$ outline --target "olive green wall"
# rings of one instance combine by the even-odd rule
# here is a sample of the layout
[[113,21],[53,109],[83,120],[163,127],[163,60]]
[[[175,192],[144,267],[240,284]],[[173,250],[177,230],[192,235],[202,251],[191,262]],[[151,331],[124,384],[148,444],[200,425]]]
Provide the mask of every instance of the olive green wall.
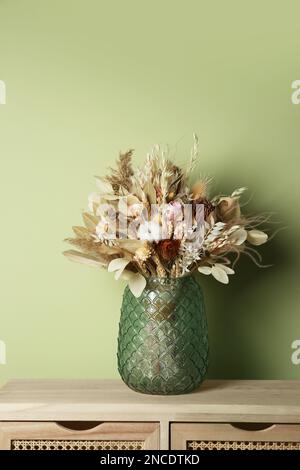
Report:
[[213,189],[217,192],[243,186],[251,188],[250,210],[276,212],[276,218],[288,227],[262,250],[266,262],[275,264],[273,268],[260,270],[244,259],[228,287],[203,277],[209,321],[211,349],[210,378],[300,378],[300,367],[291,363],[291,342],[300,338],[299,290],[300,226],[298,211],[299,193],[300,105],[291,104],[292,82],[300,77],[300,5],[298,1],[110,0],[0,0],[0,79],[6,83],[6,105],[0,105],[1,213],[0,304],[0,339],[6,343],[7,363],[0,366],[0,381],[15,377],[117,377],[115,350],[123,284],[115,282],[110,274],[68,262],[61,254],[65,247],[62,240],[71,233],[71,226],[81,222],[81,210],[86,207],[87,195],[94,190],[93,175],[105,173],[121,149],[136,148],[136,162],[141,162],[153,143],[168,143],[177,148],[177,161],[185,163],[194,130],[200,135],[202,172],[215,176]]

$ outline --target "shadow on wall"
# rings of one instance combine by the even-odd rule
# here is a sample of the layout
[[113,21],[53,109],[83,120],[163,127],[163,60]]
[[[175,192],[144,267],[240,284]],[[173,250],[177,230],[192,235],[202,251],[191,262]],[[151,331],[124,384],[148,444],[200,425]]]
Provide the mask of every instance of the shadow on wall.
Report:
[[[259,251],[263,258],[263,264],[274,265],[268,268],[259,268],[243,254],[235,267],[235,275],[230,276],[230,281],[228,285],[221,285],[210,276],[197,275],[198,282],[203,286],[208,317],[210,352],[210,361],[208,378],[221,379],[249,379],[278,378],[269,348],[276,347],[276,335],[280,334],[277,326],[282,324],[282,313],[280,305],[274,307],[274,291],[278,293],[278,281],[279,273],[289,273],[294,262],[290,253],[286,253],[286,246],[280,232],[269,244],[258,247]],[[243,212],[260,213],[248,208]],[[272,226],[272,232],[284,224]]]

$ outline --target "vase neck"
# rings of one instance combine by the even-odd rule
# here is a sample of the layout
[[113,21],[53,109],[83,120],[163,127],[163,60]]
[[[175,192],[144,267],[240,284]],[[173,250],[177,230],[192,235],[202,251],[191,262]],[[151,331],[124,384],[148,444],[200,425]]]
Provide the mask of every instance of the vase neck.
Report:
[[147,281],[147,287],[163,286],[178,287],[182,286],[188,282],[192,282],[194,278],[190,275],[188,276],[181,277],[175,278],[168,278],[154,277],[150,277]]

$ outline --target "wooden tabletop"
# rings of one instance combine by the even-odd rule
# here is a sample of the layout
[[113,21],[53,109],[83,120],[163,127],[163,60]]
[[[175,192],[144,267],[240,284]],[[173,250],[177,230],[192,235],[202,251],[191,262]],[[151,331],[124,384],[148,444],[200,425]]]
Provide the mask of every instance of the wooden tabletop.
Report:
[[61,380],[15,380],[10,382],[0,390],[0,421],[53,421],[74,420],[111,421],[122,420],[141,421],[145,420],[158,421],[165,419],[169,421],[211,421],[218,422],[222,421],[277,422],[300,422],[300,381],[270,381],[206,380],[197,391],[186,395],[158,396],[137,393],[131,390],[121,380]]

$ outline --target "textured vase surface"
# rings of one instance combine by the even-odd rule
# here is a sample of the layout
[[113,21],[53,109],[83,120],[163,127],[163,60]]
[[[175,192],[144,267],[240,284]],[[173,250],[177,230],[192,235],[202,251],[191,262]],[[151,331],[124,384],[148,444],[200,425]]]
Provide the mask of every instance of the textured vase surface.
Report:
[[191,275],[183,278],[172,279],[150,278],[143,292],[139,298],[135,298],[128,287],[124,291],[119,329],[118,346],[118,368],[123,381],[131,388],[137,391],[150,394],[184,394],[192,391],[200,385],[206,373],[208,362],[208,335],[204,301],[202,289]]

